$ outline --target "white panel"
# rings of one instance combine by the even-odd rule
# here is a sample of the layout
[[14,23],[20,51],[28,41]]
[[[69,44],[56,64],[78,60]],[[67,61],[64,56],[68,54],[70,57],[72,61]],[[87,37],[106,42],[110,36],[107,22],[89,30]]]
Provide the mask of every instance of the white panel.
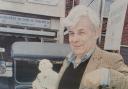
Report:
[[5,52],[5,48],[0,48],[0,53],[3,52]]
[[13,75],[12,70],[13,72],[12,67],[12,62],[6,62],[6,72],[4,74],[0,74],[0,77],[12,77]]
[[9,33],[23,34],[28,35],[33,35],[46,36],[55,36],[56,35],[55,32],[51,32],[39,31],[30,30],[22,29],[18,29],[10,28],[0,27],[0,32]]
[[101,0],[80,0],[80,4],[91,7],[93,10],[94,8],[94,10],[100,17],[100,8]]
[[122,36],[122,32],[123,30],[125,17],[127,8],[128,2],[127,0],[123,0],[121,1],[119,0],[115,2],[111,5],[110,10],[108,21],[107,28],[106,36],[105,40],[105,44],[104,49],[109,50],[120,50],[120,45]]
[[[65,0],[59,0],[57,3],[59,4],[55,5],[42,4],[34,3],[30,2],[30,0],[29,1],[29,3],[27,0],[26,1],[24,4],[14,3],[10,2],[6,2],[2,0],[0,0],[0,9],[2,10],[6,10],[20,12],[28,13],[35,14],[43,15],[55,17],[65,17]],[[37,0],[32,0],[35,1]]]
[[80,0],[80,4],[82,4],[88,6],[89,4],[92,0]]
[[57,5],[59,1],[60,0],[28,0],[28,2],[40,4],[53,5]]
[[108,18],[110,9],[110,5],[112,4],[112,0],[105,0],[105,2],[103,4],[103,8],[102,17],[104,17]]
[[60,23],[60,19],[51,19],[51,29],[54,29],[59,30]]
[[7,1],[17,3],[25,3],[26,0],[1,0],[3,1]]

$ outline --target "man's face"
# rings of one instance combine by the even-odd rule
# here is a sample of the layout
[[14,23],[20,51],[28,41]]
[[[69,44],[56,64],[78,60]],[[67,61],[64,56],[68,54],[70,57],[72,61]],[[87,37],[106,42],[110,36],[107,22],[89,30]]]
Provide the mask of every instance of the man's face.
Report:
[[91,49],[95,47],[96,45],[96,30],[94,29],[94,25],[93,25],[88,17],[81,17],[79,21],[74,25],[70,27],[69,28],[69,39],[70,45],[72,49],[76,56],[82,56]]

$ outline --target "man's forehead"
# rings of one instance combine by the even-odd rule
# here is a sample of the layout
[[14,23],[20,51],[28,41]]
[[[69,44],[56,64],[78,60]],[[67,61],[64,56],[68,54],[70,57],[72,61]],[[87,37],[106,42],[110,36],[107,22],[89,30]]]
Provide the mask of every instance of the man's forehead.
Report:
[[68,32],[75,31],[88,31],[89,29],[84,28],[86,27],[81,27],[79,28],[72,28],[68,30]]
[[81,31],[84,30],[89,30],[93,29],[93,27],[92,29],[93,25],[89,19],[90,18],[81,17],[83,18],[80,18],[78,22],[75,24],[71,26],[69,26],[66,28],[70,31],[73,30],[77,30],[76,29]]
[[79,24],[88,25],[92,26],[93,24],[88,16],[81,16],[79,20],[76,24]]

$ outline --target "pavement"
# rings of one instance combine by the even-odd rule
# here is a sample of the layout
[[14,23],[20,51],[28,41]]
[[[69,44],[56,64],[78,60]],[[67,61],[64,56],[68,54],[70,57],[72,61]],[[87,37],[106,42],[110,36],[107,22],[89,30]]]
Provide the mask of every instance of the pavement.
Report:
[[12,83],[12,78],[8,78],[4,77],[5,78],[1,77],[0,78],[0,89],[13,89],[13,83],[12,85],[13,81]]

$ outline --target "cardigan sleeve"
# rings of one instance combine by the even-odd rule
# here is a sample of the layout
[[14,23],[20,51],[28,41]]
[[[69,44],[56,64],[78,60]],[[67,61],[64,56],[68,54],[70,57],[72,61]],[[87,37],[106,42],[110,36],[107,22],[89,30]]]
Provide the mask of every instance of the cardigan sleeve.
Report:
[[109,68],[101,67],[91,72],[87,73],[86,74],[84,82],[83,81],[84,88],[81,89],[89,89],[87,88],[91,89],[89,88],[94,89],[99,89],[99,86],[108,85],[107,89],[128,89],[128,67],[124,62],[121,56],[116,54],[115,54],[110,58],[112,59],[107,59],[108,61],[112,63],[112,67]]
[[110,87],[114,88],[115,89],[128,89],[128,67],[124,62],[122,56],[118,55],[116,55],[115,59],[114,57],[113,67],[114,68],[110,69],[110,78],[111,76],[110,80],[111,79],[110,83]]

